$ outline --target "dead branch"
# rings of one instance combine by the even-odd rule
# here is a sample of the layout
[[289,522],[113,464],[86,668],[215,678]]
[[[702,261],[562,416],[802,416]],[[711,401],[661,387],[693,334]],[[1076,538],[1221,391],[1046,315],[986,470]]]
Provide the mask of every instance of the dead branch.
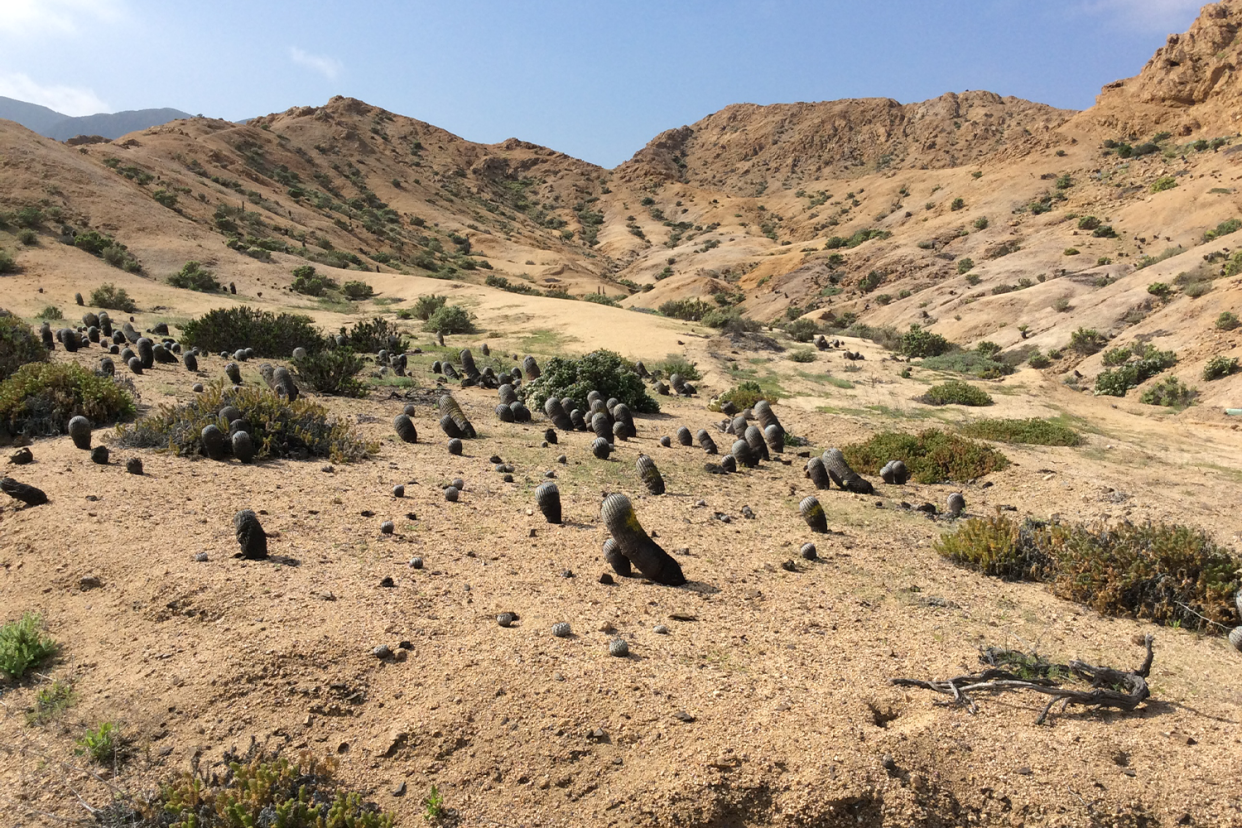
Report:
[[[1153,660],[1153,636],[1145,636],[1146,657],[1142,665],[1135,671],[1123,671],[1074,660],[1065,665],[1035,661],[1041,675],[1027,679],[1007,670],[994,668],[945,680],[928,681],[904,678],[890,678],[890,683],[897,686],[918,687],[954,697],[955,703],[965,705],[973,714],[977,708],[970,694],[984,692],[1002,692],[1016,690],[1027,690],[1052,697],[1035,722],[1043,725],[1054,705],[1060,701],[1062,713],[1070,704],[1101,708],[1116,708],[1130,713],[1151,695],[1147,680]],[[1075,678],[1090,685],[1089,690],[1062,686],[1058,679],[1053,677],[1059,674]]]

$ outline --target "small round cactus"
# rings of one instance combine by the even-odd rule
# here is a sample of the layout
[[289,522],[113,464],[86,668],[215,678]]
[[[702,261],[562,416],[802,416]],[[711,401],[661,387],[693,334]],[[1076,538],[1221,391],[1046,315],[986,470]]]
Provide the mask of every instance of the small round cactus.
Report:
[[552,631],[553,636],[560,638],[568,638],[573,633],[568,622],[558,622],[552,626],[551,633]]
[[542,484],[535,491],[536,504],[548,523],[559,525],[562,521],[562,509],[559,489],[555,483],[549,481]]
[[184,354],[183,362],[186,369],[192,372],[196,372],[198,369],[198,365],[197,356],[192,352]]
[[253,440],[249,432],[244,430],[238,430],[232,433],[231,440],[232,452],[239,462],[246,464],[250,463],[254,460],[256,452]]
[[498,392],[498,397],[501,404],[508,405],[517,400],[516,394],[512,385],[508,383],[500,385]]
[[296,384],[287,368],[281,366],[274,369],[273,376],[273,385],[276,392],[290,402],[295,401],[299,395],[299,391]]
[[106,446],[100,445],[91,450],[90,457],[93,462],[100,465],[107,465],[109,460],[110,452]]
[[826,516],[822,507],[817,498],[813,496],[807,496],[799,505],[800,513],[812,531],[821,534],[827,534]]
[[444,496],[447,502],[458,502],[459,498],[459,489],[453,486],[449,486],[444,489]]
[[770,461],[770,455],[768,446],[764,439],[763,434],[758,427],[752,425],[747,427],[743,435],[743,437],[749,445],[753,454],[759,459],[765,461]]
[[225,460],[225,437],[219,427],[213,424],[209,424],[201,430],[201,440],[204,452],[211,460]]
[[532,419],[532,415],[529,409],[520,400],[511,403],[509,407],[513,415],[514,421],[518,423],[529,423]]
[[239,366],[234,362],[230,362],[225,365],[224,369],[228,378],[233,384],[240,385],[242,382]]
[[678,428],[676,435],[678,442],[683,446],[693,446],[693,438],[688,428],[684,426]]
[[666,435],[659,437],[659,444],[663,447],[671,447],[671,439]]
[[754,467],[758,465],[758,461],[755,456],[749,443],[743,439],[738,439],[734,443],[731,449],[731,454],[738,467]]
[[242,412],[236,406],[226,405],[219,410],[218,417],[229,423],[242,418]]
[[205,389],[204,388],[203,384],[199,383],[195,383],[192,387],[192,392],[197,393],[203,393]]
[[544,436],[544,440],[551,445],[556,445],[559,439],[556,430],[552,429],[546,429]]
[[142,362],[142,368],[147,369],[153,368],[154,363],[154,357],[153,342],[149,339],[145,337],[140,337],[136,344],[137,353]]
[[292,352],[292,359],[295,361],[300,361],[307,358],[308,354],[305,348],[300,346],[294,348]]
[[623,639],[617,638],[609,642],[609,655],[616,657],[627,657],[630,652],[629,644]]
[[815,544],[809,542],[802,545],[800,551],[801,557],[807,560],[818,560],[817,550]]
[[392,520],[382,522],[380,529],[382,534],[391,535],[395,532],[395,525]]
[[593,455],[598,459],[605,460],[611,455],[612,447],[604,437],[597,437],[593,442],[591,447]]
[[527,380],[534,380],[539,378],[541,374],[540,369],[534,357],[527,355],[523,361],[523,371]]
[[126,465],[126,471],[133,475],[143,475],[144,471],[142,460],[136,457],[132,457],[127,460]]
[[463,444],[461,440],[457,438],[453,438],[448,441],[448,450],[450,455],[457,456],[461,456],[463,449]]
[[464,491],[465,487],[465,484],[462,478],[453,478],[455,479],[449,484],[460,491]]
[[403,484],[397,484],[392,487],[392,496],[395,498],[403,498],[405,494],[405,488]]
[[632,567],[628,558],[623,554],[619,545],[615,539],[609,537],[603,544],[603,555],[606,561],[617,574],[623,577],[630,577],[632,573]]
[[735,473],[737,470],[737,463],[735,458],[731,453],[722,457],[720,467],[727,473]]
[[143,366],[139,357],[134,356],[127,359],[127,364],[132,373],[140,376],[143,372]]
[[613,423],[612,433],[616,441],[626,442],[629,434],[627,424],[619,421]]
[[1228,640],[1233,647],[1240,652],[1242,652],[1242,626],[1239,626],[1230,631],[1228,635]]
[[510,405],[500,404],[495,407],[495,412],[498,418],[501,422],[508,423],[514,422],[514,413]]
[[417,431],[409,416],[403,413],[398,415],[394,418],[394,429],[401,440],[407,443],[417,443]]
[[511,612],[502,612],[497,615],[497,623],[500,627],[507,628],[511,627],[513,623],[517,620],[517,615]]
[[665,494],[665,483],[653,460],[648,456],[644,454],[639,456],[636,462],[636,467],[640,478],[650,493],[657,496]]
[[75,416],[69,422],[67,428],[69,434],[75,446],[80,449],[87,450],[91,448],[92,427],[88,419],[83,416]]

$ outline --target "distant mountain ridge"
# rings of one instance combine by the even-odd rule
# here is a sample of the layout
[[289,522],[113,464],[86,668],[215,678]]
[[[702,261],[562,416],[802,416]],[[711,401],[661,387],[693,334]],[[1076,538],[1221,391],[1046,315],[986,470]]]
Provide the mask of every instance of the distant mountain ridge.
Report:
[[191,117],[188,113],[172,108],[157,108],[125,111],[114,113],[101,113],[88,116],[72,117],[43,106],[0,96],[0,118],[13,121],[41,135],[60,141],[80,135],[99,135],[105,138],[114,139],[126,134],[179,119]]

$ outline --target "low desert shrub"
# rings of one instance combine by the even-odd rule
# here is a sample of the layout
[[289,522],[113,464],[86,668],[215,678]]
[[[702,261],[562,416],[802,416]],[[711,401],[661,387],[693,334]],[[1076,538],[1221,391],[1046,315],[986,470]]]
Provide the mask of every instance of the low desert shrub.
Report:
[[66,711],[75,704],[77,699],[72,684],[66,681],[56,680],[38,690],[35,696],[34,706],[26,712],[26,723],[31,726],[38,726],[47,724],[57,719]]
[[0,275],[14,273],[18,272],[19,268],[13,256],[2,248],[0,248]]
[[711,411],[719,411],[722,404],[726,402],[731,402],[740,410],[751,408],[760,400],[766,400],[772,404],[778,402],[779,396],[771,391],[765,391],[757,382],[745,381],[723,393],[708,406]]
[[345,298],[351,301],[360,301],[371,298],[374,294],[374,288],[364,281],[356,280],[344,282],[341,288]]
[[591,390],[598,391],[604,399],[615,398],[624,403],[635,413],[657,413],[660,406],[647,392],[642,380],[635,371],[633,364],[614,352],[600,349],[578,358],[566,357],[553,357],[543,366],[541,376],[525,386],[529,405],[541,407],[550,396],[559,399],[567,397],[584,403]]
[[446,297],[433,294],[420,296],[410,310],[415,318],[425,321],[430,320],[434,313],[445,306],[448,303]]
[[1237,358],[1218,355],[1208,360],[1203,370],[1202,377],[1205,381],[1213,381],[1236,373],[1239,369],[1239,362]]
[[365,396],[366,389],[356,376],[364,368],[364,362],[355,352],[347,348],[326,348],[315,352],[308,352],[305,357],[292,359],[292,364],[296,372],[297,380],[316,392],[331,395],[354,397]]
[[395,323],[380,317],[375,317],[367,321],[361,321],[348,329],[341,327],[340,334],[346,338],[346,346],[356,352],[374,354],[384,348],[392,353],[402,353],[409,350],[411,344],[409,338],[403,335]]
[[1055,446],[1079,446],[1082,442],[1081,435],[1073,429],[1050,420],[1035,418],[1026,419],[988,419],[976,420],[961,427],[961,433],[967,437],[1019,444]]
[[786,354],[786,359],[792,362],[805,364],[814,362],[816,359],[816,351],[810,348],[798,348],[790,351]]
[[325,408],[302,397],[292,403],[263,388],[248,386],[236,391],[221,384],[213,384],[184,404],[163,406],[134,423],[118,427],[118,444],[124,447],[164,450],[183,456],[199,456],[202,452],[201,431],[208,425],[214,424],[227,434],[229,425],[218,413],[226,404],[236,407],[252,428],[251,434],[256,450],[256,459],[281,458],[292,459],[327,458],[342,463],[362,460],[376,452],[379,446],[363,439],[348,420],[332,418]]
[[1124,396],[1128,391],[1176,364],[1177,359],[1173,351],[1159,351],[1149,343],[1140,349],[1130,348],[1120,348],[1110,349],[1104,356],[1105,365],[1116,366],[1102,372],[1096,377],[1095,390],[1096,395]]
[[48,321],[56,321],[65,319],[63,312],[58,306],[52,305],[46,305],[36,316],[36,318]]
[[678,354],[669,354],[666,359],[654,365],[653,369],[659,372],[664,377],[668,377],[675,373],[680,375],[684,378],[692,381],[701,379],[701,375],[695,363]]
[[10,680],[15,682],[21,679],[27,671],[54,655],[57,649],[57,644],[42,632],[42,619],[38,614],[26,613],[18,620],[0,626],[0,672],[4,673]]
[[1088,355],[1096,353],[1103,347],[1107,340],[1095,329],[1084,328],[1080,327],[1071,334],[1070,347],[1079,354]]
[[939,406],[946,405],[985,406],[993,404],[993,400],[984,390],[957,380],[950,380],[939,385],[933,386],[921,397],[921,401],[931,405]]
[[1232,331],[1239,327],[1239,319],[1236,314],[1229,311],[1224,311],[1218,317],[1215,323],[1216,329],[1224,331]]
[[436,309],[424,324],[422,330],[446,334],[458,334],[475,332],[474,317],[465,308],[455,305],[446,305]]
[[658,309],[659,313],[665,316],[690,321],[699,321],[705,316],[716,309],[715,305],[699,299],[669,300],[661,304]]
[[276,314],[243,305],[231,308],[217,308],[197,319],[188,321],[182,328],[182,343],[211,352],[231,351],[241,347],[253,348],[259,357],[289,357],[297,346],[311,352],[324,347],[324,338],[313,326],[309,316],[282,313]]
[[1014,367],[996,357],[997,353],[983,353],[977,351],[953,351],[922,360],[921,364],[924,368],[937,371],[947,371],[965,374],[984,379],[995,379],[1013,373]]
[[916,324],[912,324],[909,331],[901,336],[899,350],[902,355],[913,358],[922,358],[938,356],[952,349],[953,345],[941,335],[925,330]]
[[94,374],[76,363],[33,362],[22,366],[0,384],[0,425],[13,434],[24,434],[30,437],[55,436],[66,433],[69,420],[76,416],[85,416],[95,427],[131,416],[135,411],[135,400],[124,387],[112,378]]
[[913,480],[920,483],[967,482],[1007,467],[1009,462],[1005,455],[989,446],[937,429],[928,429],[916,435],[897,432],[882,432],[863,442],[844,446],[842,451],[850,465],[859,473],[876,474],[891,460],[903,460]]
[[168,278],[168,283],[175,287],[203,292],[218,292],[223,289],[211,271],[204,267],[197,261],[188,261],[179,271]]
[[936,552],[957,564],[990,576],[1012,581],[1043,581],[1051,563],[1045,552],[1036,545],[1028,542],[1022,534],[1035,524],[1031,521],[1019,524],[1004,516],[972,518],[962,523],[955,532],[943,534],[934,544]]
[[0,309],[0,381],[5,380],[22,366],[31,363],[47,361],[48,353],[40,338],[23,320]]
[[291,287],[294,292],[309,296],[316,297],[324,296],[328,291],[337,289],[338,285],[336,281],[327,276],[318,273],[312,265],[302,265],[293,269],[292,273],[294,278]]
[[1140,403],[1175,408],[1190,406],[1198,395],[1197,390],[1186,385],[1176,376],[1169,376],[1145,390],[1140,396]]
[[111,765],[122,759],[127,747],[127,743],[118,726],[111,722],[104,722],[94,729],[88,730],[77,743],[78,747],[75,752],[79,755],[85,755],[97,764],[106,766]]
[[117,310],[127,313],[132,313],[137,310],[137,306],[124,288],[118,288],[110,283],[105,283],[91,292],[89,299],[92,306],[108,309]]
[[801,318],[793,321],[785,326],[786,333],[796,342],[810,342],[819,331],[818,327],[812,319]]
[[759,323],[745,316],[737,308],[717,308],[706,314],[700,320],[703,324],[726,333],[739,333],[755,331],[759,329]]

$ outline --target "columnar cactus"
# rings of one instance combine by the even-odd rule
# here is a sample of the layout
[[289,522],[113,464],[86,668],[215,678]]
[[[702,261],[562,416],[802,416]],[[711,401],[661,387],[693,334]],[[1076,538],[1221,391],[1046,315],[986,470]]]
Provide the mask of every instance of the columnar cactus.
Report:
[[142,362],[142,368],[147,369],[153,368],[154,360],[153,342],[149,339],[145,337],[140,337],[136,344],[137,353]]
[[251,510],[241,510],[234,516],[234,525],[236,538],[241,550],[240,557],[252,560],[264,559],[268,558],[267,541],[267,536],[260,523],[256,514]]
[[607,439],[613,435],[612,424],[606,413],[601,411],[593,415],[591,422],[592,431],[600,438]]
[[196,355],[192,352],[187,352],[183,358],[184,365],[186,369],[192,372],[197,372],[198,368],[198,363]]
[[417,442],[417,430],[411,419],[405,413],[397,415],[394,419],[394,429],[400,439],[404,442],[413,444]]
[[508,405],[517,400],[516,394],[512,385],[508,383],[500,385],[498,392],[498,396],[500,403]]
[[450,437],[464,437],[472,439],[477,436],[475,430],[457,402],[451,395],[447,394],[440,396],[439,407],[441,415],[451,418],[459,433],[455,434],[449,434]]
[[693,445],[693,438],[688,428],[684,426],[680,426],[676,432],[676,438],[681,445],[689,447]]
[[67,351],[72,353],[77,351],[80,343],[80,339],[76,331],[69,328],[62,328],[57,332],[57,337]]
[[783,439],[784,430],[778,419],[772,410],[770,403],[766,399],[761,399],[753,406],[752,410],[755,417],[759,420],[762,431],[766,434],[770,427],[774,426],[780,431]]
[[538,379],[541,375],[540,369],[534,357],[527,355],[523,361],[523,369],[525,377],[528,381]]
[[956,492],[949,495],[947,499],[946,511],[953,517],[956,518],[960,516],[966,505],[964,497],[961,493]]
[[623,555],[649,580],[668,586],[679,586],[685,584],[686,580],[678,563],[653,540],[643,530],[635,515],[631,501],[623,494],[613,494],[604,500],[600,511],[606,527],[617,542]]
[[654,462],[649,456],[641,454],[636,461],[636,468],[641,479],[650,493],[657,496],[665,493],[665,483],[659,471]]
[[468,378],[473,379],[479,377],[479,372],[473,359],[473,355],[469,349],[462,349],[459,353],[459,359],[462,365],[463,370]]
[[566,431],[572,430],[573,424],[568,414],[559,400],[554,397],[550,397],[545,401],[544,408],[544,413],[556,428]]
[[555,483],[549,481],[540,485],[535,492],[536,503],[540,511],[548,522],[554,524],[560,524],[562,520],[562,510],[559,489]]
[[284,366],[279,366],[274,369],[273,376],[273,384],[278,395],[282,396],[290,402],[295,401],[299,395],[299,390],[290,372]]
[[780,453],[784,451],[785,443],[785,433],[779,424],[770,424],[764,430],[763,435],[768,448],[771,453]]
[[704,429],[700,429],[696,434],[697,441],[702,449],[709,455],[716,455],[718,452],[718,448],[708,432]]
[[446,361],[442,363],[442,368],[444,376],[449,379],[454,380],[459,378],[459,375],[453,365]]
[[127,364],[132,373],[140,376],[143,372],[143,368],[142,363],[139,357],[133,356],[128,359]]
[[758,462],[748,442],[742,439],[738,439],[734,443],[731,449],[731,455],[738,466],[750,468],[757,466]]
[[809,495],[798,504],[800,513],[812,531],[821,534],[827,534],[827,526],[825,513],[817,498]]
[[68,433],[76,447],[83,450],[91,449],[92,428],[88,419],[83,416],[76,416],[68,421],[67,429]]
[[854,472],[845,459],[841,451],[835,448],[829,448],[822,456],[822,460],[832,480],[841,488],[857,494],[871,494],[874,490],[871,483]]
[[743,437],[749,445],[755,456],[764,461],[770,461],[770,455],[769,450],[762,433],[757,426],[747,426]]

